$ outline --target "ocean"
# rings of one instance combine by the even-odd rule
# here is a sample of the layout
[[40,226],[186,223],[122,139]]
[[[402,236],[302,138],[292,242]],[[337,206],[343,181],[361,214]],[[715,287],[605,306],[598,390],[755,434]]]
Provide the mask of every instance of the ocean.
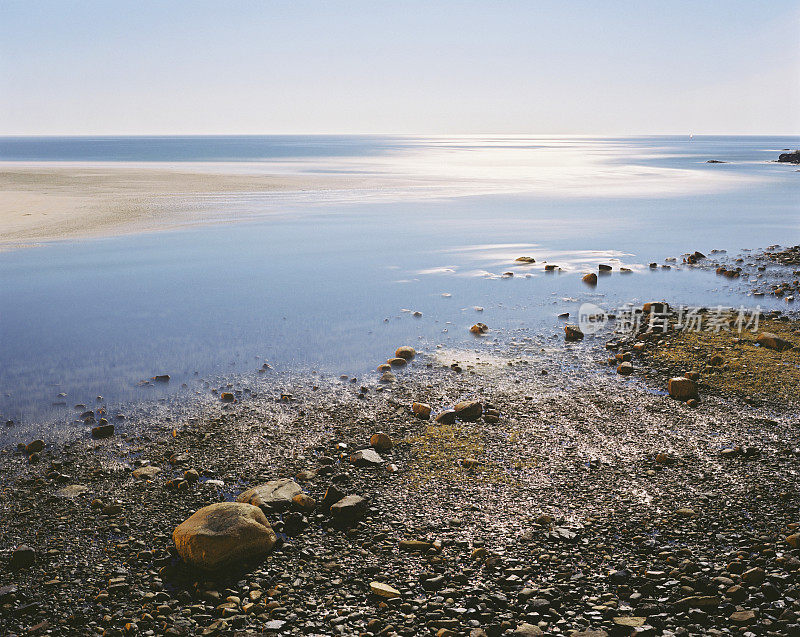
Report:
[[[674,304],[787,307],[784,301],[751,297],[753,282],[724,280],[707,271],[680,266],[685,252],[723,250],[732,261],[745,250],[800,243],[800,173],[795,166],[774,163],[782,149],[800,147],[798,137],[650,137],[616,138],[489,136],[450,137],[294,136],[237,136],[229,137],[162,137],[0,138],[0,173],[12,166],[96,166],[125,164],[264,175],[330,175],[384,180],[380,187],[294,190],[280,193],[229,192],[203,198],[215,221],[156,231],[42,242],[32,247],[7,246],[0,254],[0,419],[15,421],[6,438],[26,428],[67,427],[74,419],[74,404],[94,404],[98,395],[111,407],[158,399],[184,388],[202,394],[208,379],[255,376],[266,361],[272,373],[299,369],[375,383],[375,367],[403,343],[431,352],[475,347],[468,327],[479,319],[492,329],[483,346],[489,351],[514,345],[556,357],[564,333],[559,313],[574,312],[586,301],[612,312],[627,303],[666,299]],[[593,289],[581,284],[581,273],[597,269],[598,262],[611,264],[615,270]],[[161,373],[172,376],[168,386],[145,389],[138,383]],[[676,257],[669,269],[647,267]],[[557,273],[544,272],[545,262],[561,267]],[[526,265],[514,259],[530,255],[537,263]]]

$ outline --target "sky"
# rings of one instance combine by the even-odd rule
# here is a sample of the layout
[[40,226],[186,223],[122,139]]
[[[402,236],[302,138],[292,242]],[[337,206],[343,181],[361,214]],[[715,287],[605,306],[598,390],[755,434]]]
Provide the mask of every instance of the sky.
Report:
[[0,0],[0,135],[227,134],[377,133],[410,134],[800,134],[800,0],[582,1],[493,0],[475,1],[334,0],[230,1]]

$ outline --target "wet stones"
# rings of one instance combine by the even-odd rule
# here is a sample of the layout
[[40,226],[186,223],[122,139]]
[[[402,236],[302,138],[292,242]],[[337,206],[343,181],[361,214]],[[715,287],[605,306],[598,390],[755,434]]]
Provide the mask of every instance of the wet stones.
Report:
[[673,377],[668,382],[668,392],[671,397],[685,401],[697,397],[697,384],[693,381],[684,377]]
[[406,366],[408,361],[405,358],[398,357],[394,358],[391,358],[386,361],[392,367],[402,367]]
[[301,486],[288,477],[283,479],[273,480],[244,491],[236,498],[236,502],[241,503],[246,503],[257,507],[267,512],[284,510],[290,506],[294,497],[302,492]]
[[761,346],[778,351],[783,351],[792,348],[792,344],[787,340],[780,337],[773,333],[767,332],[761,332],[755,341]]
[[481,335],[486,334],[489,330],[488,326],[481,322],[475,324],[470,327],[470,333],[477,335]]
[[203,507],[176,528],[173,533],[173,541],[180,557],[186,562],[200,568],[213,571],[235,562],[262,557],[272,549],[278,539],[260,508],[249,504],[238,502],[222,502]]
[[364,449],[354,452],[350,457],[350,462],[354,465],[358,467],[376,468],[382,466],[385,461],[374,449]]
[[456,413],[454,409],[449,409],[441,412],[435,417],[435,421],[440,424],[445,425],[453,425],[456,421]]
[[220,400],[224,402],[234,402],[235,400],[235,395],[231,392],[221,392],[220,396]]
[[611,265],[603,264],[599,264],[597,269],[601,272],[611,272],[613,268],[612,267]]
[[377,432],[370,437],[370,446],[374,448],[377,451],[387,451],[393,448],[393,442],[390,436],[383,432]]
[[598,281],[597,273],[588,273],[582,277],[582,282],[587,285],[592,286],[596,286]]
[[565,341],[572,342],[581,340],[584,338],[584,334],[580,328],[576,325],[565,325]]
[[787,544],[793,548],[800,549],[800,533],[798,533],[787,536],[785,540]]
[[457,403],[454,407],[455,417],[466,422],[473,422],[478,420],[481,416],[483,411],[482,405],[479,401],[470,400]]
[[617,366],[616,370],[618,374],[626,376],[631,375],[634,371],[631,363],[626,361]]
[[431,406],[425,403],[413,402],[411,408],[413,414],[418,418],[424,420],[429,420],[432,410]]
[[526,263],[530,264],[535,263],[535,259],[533,257],[527,256],[520,256],[515,259],[516,262],[522,263]]
[[394,383],[397,379],[395,375],[390,371],[385,371],[379,380],[381,383],[388,384]]
[[338,501],[330,507],[330,513],[334,519],[341,522],[350,523],[362,518],[366,513],[368,506],[366,499],[360,496],[354,495],[348,495]]
[[395,352],[395,357],[405,359],[403,360],[409,361],[413,359],[416,355],[416,351],[413,347],[407,346],[400,346]]
[[35,563],[36,556],[35,550],[29,546],[25,545],[20,545],[12,552],[8,567],[12,570],[18,570],[30,567]]

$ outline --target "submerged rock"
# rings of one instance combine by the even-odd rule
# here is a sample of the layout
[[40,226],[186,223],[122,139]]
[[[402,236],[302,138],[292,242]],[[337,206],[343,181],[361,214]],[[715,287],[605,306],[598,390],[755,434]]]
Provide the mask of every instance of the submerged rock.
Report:
[[800,150],[797,150],[789,152],[780,154],[777,162],[786,163],[800,163]]
[[263,557],[271,550],[278,539],[260,508],[249,504],[238,502],[222,502],[203,507],[178,526],[173,533],[173,539],[179,555],[185,562],[206,570],[216,570],[223,566],[244,560]]

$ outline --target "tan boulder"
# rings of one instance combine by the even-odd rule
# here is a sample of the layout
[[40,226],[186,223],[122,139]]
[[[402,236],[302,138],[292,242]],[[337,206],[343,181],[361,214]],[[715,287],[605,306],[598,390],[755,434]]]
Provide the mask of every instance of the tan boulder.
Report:
[[222,502],[203,507],[178,526],[173,533],[173,539],[178,553],[184,561],[199,568],[212,571],[229,564],[249,559],[256,559],[262,557],[272,549],[276,542],[277,538],[264,514],[258,507],[248,504],[236,502]]

